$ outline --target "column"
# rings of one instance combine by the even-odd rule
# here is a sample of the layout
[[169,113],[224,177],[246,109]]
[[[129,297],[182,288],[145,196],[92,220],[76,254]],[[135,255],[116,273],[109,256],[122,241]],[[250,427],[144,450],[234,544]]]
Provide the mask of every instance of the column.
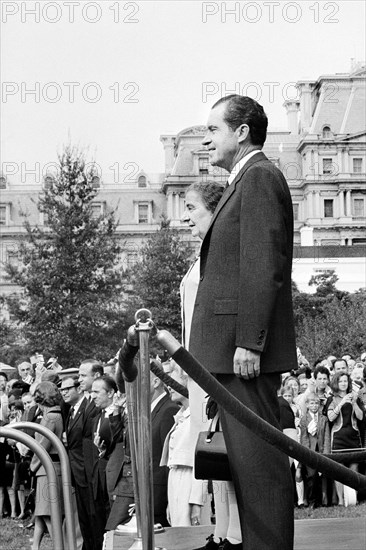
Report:
[[339,213],[340,217],[344,217],[345,216],[344,201],[344,192],[342,189],[339,193],[339,199],[338,197],[339,203]]
[[352,216],[351,201],[351,191],[347,191],[346,194],[346,216],[350,217]]
[[320,216],[320,193],[317,191],[315,191],[315,206],[314,211],[315,209],[314,216],[314,217],[319,218]]
[[307,195],[307,202],[307,218],[311,218],[314,217],[313,212],[313,193],[311,190]]
[[170,192],[167,197],[167,215],[169,219],[173,219],[173,194]]
[[174,219],[178,220],[180,219],[179,212],[179,193],[175,193],[174,200],[174,208],[175,214]]
[[338,169],[336,172],[337,174],[342,173],[344,172],[343,165],[343,155],[341,149],[338,149],[337,152],[337,159]]

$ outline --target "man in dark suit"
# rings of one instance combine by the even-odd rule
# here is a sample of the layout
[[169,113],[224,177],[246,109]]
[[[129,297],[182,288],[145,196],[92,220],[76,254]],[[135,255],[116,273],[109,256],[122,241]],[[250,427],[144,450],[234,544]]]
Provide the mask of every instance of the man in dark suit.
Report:
[[78,380],[80,384],[80,390],[83,391],[86,402],[86,406],[83,415],[82,438],[83,455],[85,474],[88,485],[88,497],[89,511],[88,526],[93,543],[93,549],[98,549],[97,543],[99,510],[98,503],[93,500],[93,485],[92,481],[93,467],[94,445],[93,440],[94,436],[93,431],[93,418],[100,412],[91,397],[92,385],[95,379],[103,375],[103,365],[94,359],[86,359],[80,364],[79,371]]
[[84,419],[84,413],[87,406],[87,401],[80,389],[80,385],[77,376],[70,376],[62,379],[60,390],[65,402],[71,406],[65,425],[66,439],[72,477],[72,481],[75,492],[76,503],[80,527],[81,534],[83,538],[83,550],[93,550],[94,544],[90,527],[90,502],[88,484],[84,467],[83,442],[82,438]]
[[150,374],[151,410],[152,439],[153,477],[154,505],[154,522],[159,523],[163,526],[169,526],[166,513],[168,501],[167,496],[167,490],[168,468],[160,465],[161,456],[165,439],[167,435],[174,423],[174,416],[180,408],[170,400],[170,396],[166,393],[163,382],[151,372]]
[[[200,281],[194,310],[189,348],[192,354],[210,370],[227,389],[254,412],[279,429],[279,409],[277,397],[281,372],[289,371],[297,365],[292,308],[291,279],[293,236],[293,218],[290,192],[282,174],[261,151],[265,141],[268,121],[263,109],[257,102],[247,97],[232,95],[219,100],[211,110],[203,144],[208,148],[211,164],[226,169],[230,174],[227,187],[214,214],[201,247]],[[222,409],[220,415],[239,508],[243,545],[224,542],[223,549],[240,548],[247,550],[290,550],[293,546],[293,494],[288,458],[259,438]]]

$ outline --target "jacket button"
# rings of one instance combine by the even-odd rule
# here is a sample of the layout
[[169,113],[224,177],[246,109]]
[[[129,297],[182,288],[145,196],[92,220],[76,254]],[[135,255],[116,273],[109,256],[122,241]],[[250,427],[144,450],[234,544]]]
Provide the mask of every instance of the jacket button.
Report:
[[257,341],[257,345],[260,346],[264,345],[263,344],[262,341],[258,340],[260,341]]
[[265,335],[261,334],[259,336],[259,340],[263,340],[264,336]]
[[260,333],[260,334],[264,336],[265,332],[265,330],[261,330]]

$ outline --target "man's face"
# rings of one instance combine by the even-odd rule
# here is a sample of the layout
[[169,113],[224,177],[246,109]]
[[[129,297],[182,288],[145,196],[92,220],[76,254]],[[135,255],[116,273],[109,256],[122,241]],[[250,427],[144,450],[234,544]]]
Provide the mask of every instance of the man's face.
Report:
[[21,378],[23,379],[27,378],[28,375],[31,375],[32,371],[32,369],[31,364],[24,362],[25,363],[21,363],[18,367],[18,371]]
[[210,163],[214,166],[219,166],[230,172],[234,164],[234,160],[239,150],[238,130],[233,131],[224,120],[224,115],[226,108],[225,102],[211,110],[207,124],[207,131],[203,140],[202,144],[206,146],[209,152],[209,157]]
[[317,400],[311,400],[307,403],[307,407],[309,411],[313,413],[317,413],[319,408],[319,401]]
[[94,380],[94,376],[92,370],[92,365],[86,363],[79,366],[79,377],[78,379],[80,383],[80,387],[81,391],[85,391],[89,392],[91,391]]
[[0,391],[5,391],[7,382],[5,377],[1,375],[0,376]]
[[316,386],[319,390],[324,391],[326,388],[328,383],[328,379],[327,375],[319,372],[316,378]]
[[340,361],[336,361],[334,364],[334,373],[342,372],[347,373],[348,371],[348,366],[346,362],[347,361],[342,360]]
[[113,397],[113,391],[108,392],[104,386],[103,380],[96,379],[92,385],[91,396],[94,401],[96,406],[104,409],[108,407],[112,403]]
[[23,397],[22,395],[22,400],[25,412],[26,411],[28,411],[31,407],[33,403],[33,399],[31,395],[24,395]]
[[75,383],[73,379],[69,378],[66,378],[62,380],[61,384],[60,391],[65,402],[73,406],[77,403],[80,397],[80,392],[79,394],[78,388],[75,387]]

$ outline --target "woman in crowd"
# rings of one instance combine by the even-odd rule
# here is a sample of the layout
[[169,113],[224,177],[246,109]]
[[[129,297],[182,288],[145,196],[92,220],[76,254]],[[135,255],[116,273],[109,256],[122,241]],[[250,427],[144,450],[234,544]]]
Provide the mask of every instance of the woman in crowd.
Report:
[[[168,466],[169,470],[168,481],[168,507],[167,516],[171,527],[190,526],[192,522],[192,511],[199,507],[200,523],[210,524],[210,505],[202,490],[202,482],[195,479],[193,474],[194,452],[196,441],[191,437],[189,400],[173,389],[169,388],[172,402],[181,404],[181,408],[174,417],[175,422],[165,441],[162,454],[161,466]],[[184,372],[174,361],[170,361],[170,370],[169,375],[183,386],[187,388],[187,376]]]
[[[332,451],[339,451],[347,449],[356,449],[361,447],[361,437],[359,424],[364,420],[364,407],[359,397],[358,392],[352,391],[352,382],[350,376],[343,372],[339,372],[333,375],[330,385],[333,392],[333,396],[327,407],[327,415],[331,425],[331,447]],[[345,505],[344,492],[344,486],[339,482],[335,481],[339,505]],[[358,471],[358,463],[352,463],[348,465],[353,471]]]
[[[224,186],[217,182],[211,181],[194,182],[186,191],[186,206],[182,220],[188,223],[194,237],[198,237],[203,240],[208,230],[212,217],[224,191]],[[214,497],[216,518],[215,533],[208,538],[206,544],[203,548],[207,550],[217,550],[221,540],[227,539],[231,544],[241,546],[241,531],[233,482],[215,481]],[[192,317],[200,276],[200,262],[198,256],[183,279],[181,285],[182,337],[184,347],[189,350],[189,341]],[[206,407],[207,394],[188,376],[189,404],[191,415],[191,437],[196,442],[199,432],[207,430],[209,425],[205,411]],[[197,508],[193,511],[192,524],[200,524],[199,513],[201,509]]]
[[[47,528],[52,537],[49,485],[47,479],[45,468],[41,464],[40,460],[35,454],[32,459],[30,468],[32,473],[36,476],[36,495],[35,518],[35,525],[32,550],[39,550],[42,538]],[[62,399],[60,392],[55,384],[46,381],[39,384],[36,389],[34,395],[34,401],[38,405],[42,412],[42,419],[40,424],[48,428],[61,440],[63,431],[63,420],[60,406]],[[49,439],[40,434],[36,433],[35,436],[36,441],[48,452],[54,464],[57,475],[61,514],[63,514],[63,506],[61,476],[59,457],[56,450]]]

